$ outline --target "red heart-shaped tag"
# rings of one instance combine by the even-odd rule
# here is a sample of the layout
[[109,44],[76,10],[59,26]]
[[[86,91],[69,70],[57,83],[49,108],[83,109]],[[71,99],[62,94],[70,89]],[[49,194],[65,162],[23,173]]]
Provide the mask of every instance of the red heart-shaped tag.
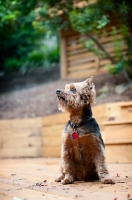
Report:
[[70,138],[73,139],[77,139],[78,137],[78,133],[77,132],[73,132],[70,134]]

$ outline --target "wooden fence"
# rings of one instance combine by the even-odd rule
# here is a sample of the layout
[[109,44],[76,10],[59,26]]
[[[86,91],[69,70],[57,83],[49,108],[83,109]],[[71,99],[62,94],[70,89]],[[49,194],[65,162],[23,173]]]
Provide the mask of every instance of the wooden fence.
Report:
[[[96,75],[104,73],[108,72],[107,71],[104,67],[106,64],[110,64],[112,62],[111,61],[105,58],[103,58],[99,59],[95,54],[89,51],[84,47],[80,41],[80,35],[84,40],[88,40],[88,36],[87,38],[86,35],[82,36],[78,33],[70,29],[66,31],[64,31],[64,30],[60,32],[60,39],[61,59],[61,77],[62,79],[73,78],[85,78],[92,75]],[[126,47],[124,40],[123,42],[122,36],[118,28],[117,33],[114,37],[112,35],[112,28],[111,26],[106,29],[107,36],[103,37],[103,33],[98,39],[98,40],[102,45],[105,50],[114,58],[115,54],[114,55],[115,50],[116,50],[114,45],[113,40],[114,39],[116,42],[118,41],[122,44],[120,48],[125,57],[127,54],[127,45]]]
[[[61,133],[64,127],[64,125],[69,118],[67,113],[62,113],[38,118],[27,119],[5,120],[0,120],[0,158],[23,157],[60,157],[61,143]],[[103,139],[104,139],[106,152],[107,162],[124,162],[122,163],[132,162],[132,102],[124,102],[120,103],[116,103],[106,104],[98,106],[94,106],[92,110],[93,110],[93,116],[98,122],[100,126]]]

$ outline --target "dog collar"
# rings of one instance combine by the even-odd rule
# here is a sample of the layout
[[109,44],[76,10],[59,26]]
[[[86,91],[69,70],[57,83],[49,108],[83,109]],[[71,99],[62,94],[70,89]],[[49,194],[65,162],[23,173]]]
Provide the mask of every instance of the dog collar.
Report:
[[71,127],[72,127],[74,132],[73,131],[70,135],[70,138],[73,140],[78,138],[79,136],[79,134],[76,130],[76,128],[80,127],[85,124],[93,118],[91,117],[90,119],[84,120],[79,124],[73,124],[70,120],[69,123]]
[[88,119],[86,119],[82,120],[80,124],[76,124],[72,123],[69,119],[69,123],[72,128],[75,129],[79,127],[80,127],[85,124],[93,118],[91,117]]

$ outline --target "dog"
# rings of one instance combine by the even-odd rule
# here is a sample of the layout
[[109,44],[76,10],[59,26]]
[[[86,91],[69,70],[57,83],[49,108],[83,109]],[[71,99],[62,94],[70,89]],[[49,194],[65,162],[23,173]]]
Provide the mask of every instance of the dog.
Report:
[[95,86],[93,83],[93,77],[91,77],[86,80],[82,82],[76,83],[66,84],[65,89],[58,89],[56,92],[58,101],[58,105],[59,109],[63,112],[65,111],[69,112],[70,116],[70,120],[66,123],[65,128],[62,134],[61,160],[61,165],[60,174],[55,180],[56,182],[60,182],[63,184],[71,184],[77,181],[92,181],[99,180],[105,184],[115,184],[114,180],[110,178],[108,170],[105,161],[104,143],[100,131],[99,126],[96,121],[92,116],[91,104],[94,103],[96,95]]

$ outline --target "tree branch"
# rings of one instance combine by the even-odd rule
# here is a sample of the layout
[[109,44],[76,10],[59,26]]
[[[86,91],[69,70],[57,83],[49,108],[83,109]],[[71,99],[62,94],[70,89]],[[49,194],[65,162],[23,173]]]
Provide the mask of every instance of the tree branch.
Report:
[[115,62],[113,58],[112,56],[111,58],[111,56],[105,49],[98,40],[89,33],[87,33],[87,36],[94,41],[100,50],[103,51],[103,52],[106,56],[112,63],[113,64],[115,64]]

